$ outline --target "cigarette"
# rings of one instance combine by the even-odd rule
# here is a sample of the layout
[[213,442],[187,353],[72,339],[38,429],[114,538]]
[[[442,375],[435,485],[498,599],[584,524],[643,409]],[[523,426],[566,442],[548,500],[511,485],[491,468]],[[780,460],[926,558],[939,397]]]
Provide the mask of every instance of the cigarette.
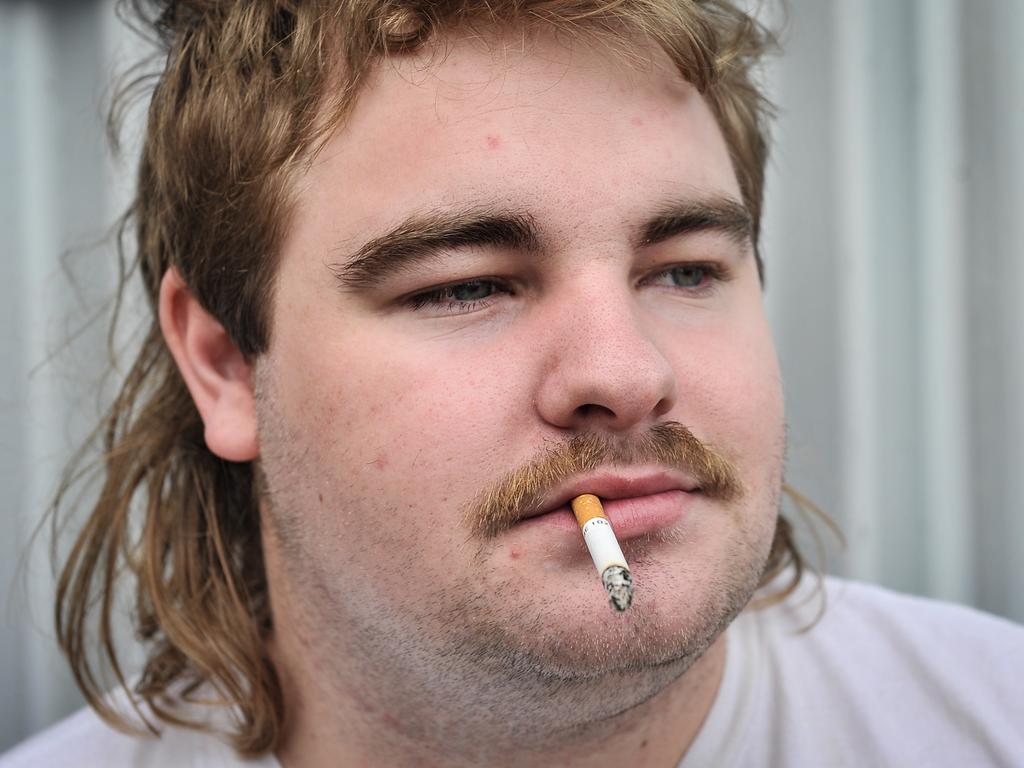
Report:
[[571,507],[583,534],[585,543],[608,595],[612,607],[619,612],[625,611],[630,605],[633,595],[633,583],[630,571],[609,521],[605,515],[599,498],[591,494],[583,494],[571,500]]

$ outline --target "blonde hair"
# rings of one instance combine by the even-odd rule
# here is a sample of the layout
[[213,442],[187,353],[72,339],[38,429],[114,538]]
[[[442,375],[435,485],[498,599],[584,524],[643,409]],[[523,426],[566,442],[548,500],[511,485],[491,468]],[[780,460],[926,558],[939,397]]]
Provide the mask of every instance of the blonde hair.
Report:
[[[292,180],[350,109],[374,64],[386,56],[405,55],[466,25],[549,24],[571,36],[594,36],[633,53],[640,38],[656,44],[707,100],[724,135],[757,240],[761,214],[769,107],[755,84],[754,68],[773,41],[760,24],[724,0],[334,0],[192,0],[160,3],[137,0],[123,7],[158,37],[163,59],[150,100],[136,195],[123,220],[119,242],[134,232],[137,256],[130,262],[121,246],[122,286],[138,270],[152,311],[145,338],[116,399],[95,433],[103,449],[100,494],[66,558],[58,583],[55,617],[59,640],[87,701],[112,724],[128,725],[106,702],[99,667],[108,666],[122,687],[127,687],[112,631],[115,587],[122,575],[134,580],[134,628],[146,647],[145,666],[134,693],[160,721],[206,728],[174,706],[202,686],[212,686],[238,714],[231,739],[241,755],[258,755],[276,747],[285,715],[281,687],[263,642],[271,624],[259,531],[258,498],[253,465],[224,462],[206,448],[202,422],[160,333],[155,310],[160,282],[168,268],[177,269],[198,301],[218,320],[248,360],[267,349],[277,254],[290,221]],[[795,564],[794,588],[804,565],[787,521],[780,516],[763,583]],[[53,505],[54,521],[67,502],[70,488],[84,475],[72,465]],[[152,82],[143,76],[124,87],[123,98]],[[94,621],[100,654],[90,653]]]

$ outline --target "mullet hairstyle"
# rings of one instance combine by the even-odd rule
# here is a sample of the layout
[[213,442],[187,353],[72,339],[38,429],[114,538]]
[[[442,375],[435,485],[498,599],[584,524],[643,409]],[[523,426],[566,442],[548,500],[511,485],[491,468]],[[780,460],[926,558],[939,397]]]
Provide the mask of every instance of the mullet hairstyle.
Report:
[[[753,227],[759,273],[763,273],[758,243],[770,107],[755,83],[754,69],[774,41],[761,25],[725,0],[246,0],[121,0],[120,13],[158,42],[160,67],[150,75],[132,69],[114,101],[109,123],[114,144],[126,102],[152,87],[135,197],[121,221],[117,240],[121,276],[111,333],[116,326],[125,286],[138,270],[151,311],[140,348],[109,411],[66,472],[51,508],[55,542],[72,487],[90,475],[98,479],[98,496],[66,556],[57,586],[55,620],[59,641],[87,702],[114,727],[138,730],[106,697],[104,678],[112,673],[150,732],[159,733],[156,721],[203,729],[211,727],[179,704],[213,696],[233,710],[232,744],[242,756],[258,756],[278,746],[285,716],[281,686],[264,643],[272,625],[261,543],[256,473],[251,463],[227,463],[205,445],[203,424],[160,332],[156,309],[161,278],[174,267],[202,306],[217,319],[246,358],[253,361],[268,347],[276,261],[292,212],[294,182],[345,118],[374,67],[388,57],[428,53],[428,46],[459,33],[550,25],[567,37],[607,46],[641,66],[650,60],[643,46],[657,45],[706,100],[724,136]],[[121,576],[134,594],[133,627],[145,650],[144,671],[129,691],[111,624]],[[775,597],[780,599],[794,590],[805,567],[788,521],[780,515],[761,586],[790,566],[794,576]],[[102,457],[90,466],[87,448],[102,444]],[[129,234],[134,236],[135,257],[127,257]]]

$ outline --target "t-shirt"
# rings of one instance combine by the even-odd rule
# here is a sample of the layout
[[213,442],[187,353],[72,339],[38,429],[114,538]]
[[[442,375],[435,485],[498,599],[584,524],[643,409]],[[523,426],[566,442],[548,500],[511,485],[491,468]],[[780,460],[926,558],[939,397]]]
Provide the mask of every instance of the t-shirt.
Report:
[[[127,734],[110,727],[89,708],[82,709],[0,757],[0,768],[208,768],[281,768],[279,761],[272,755],[253,760],[243,760],[223,739],[209,733],[161,724],[161,737]],[[114,698],[121,701],[117,710],[130,717],[126,701],[118,694]]]
[[[876,587],[826,577],[823,592],[816,592],[814,579],[808,576],[798,592],[781,605],[743,612],[726,631],[726,661],[722,682],[710,712],[679,768],[891,766],[978,768],[985,766],[1023,767],[1024,758],[1024,627],[968,608],[898,594]],[[170,768],[281,768],[274,756],[244,762],[217,736],[166,726],[161,738],[134,737],[112,730],[87,708],[45,731],[0,758],[0,768],[51,766]],[[819,622],[814,623],[823,593],[827,604]]]
[[713,706],[679,768],[809,766],[820,768],[892,766],[979,768],[991,766],[1023,768],[1024,756],[1024,627],[969,608],[899,594],[866,584],[825,578],[826,608],[819,622],[803,633],[821,608],[812,577],[786,604],[761,611],[744,611],[726,632],[726,668]]

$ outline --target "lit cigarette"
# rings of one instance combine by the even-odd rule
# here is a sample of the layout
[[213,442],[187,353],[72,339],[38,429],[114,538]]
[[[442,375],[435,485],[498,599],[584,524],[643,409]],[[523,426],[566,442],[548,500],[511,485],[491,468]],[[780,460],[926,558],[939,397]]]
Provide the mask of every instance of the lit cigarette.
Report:
[[630,571],[609,521],[605,515],[600,500],[595,495],[583,494],[570,501],[572,509],[583,534],[585,543],[606,589],[612,606],[618,611],[625,611],[631,604],[633,593],[633,584]]

